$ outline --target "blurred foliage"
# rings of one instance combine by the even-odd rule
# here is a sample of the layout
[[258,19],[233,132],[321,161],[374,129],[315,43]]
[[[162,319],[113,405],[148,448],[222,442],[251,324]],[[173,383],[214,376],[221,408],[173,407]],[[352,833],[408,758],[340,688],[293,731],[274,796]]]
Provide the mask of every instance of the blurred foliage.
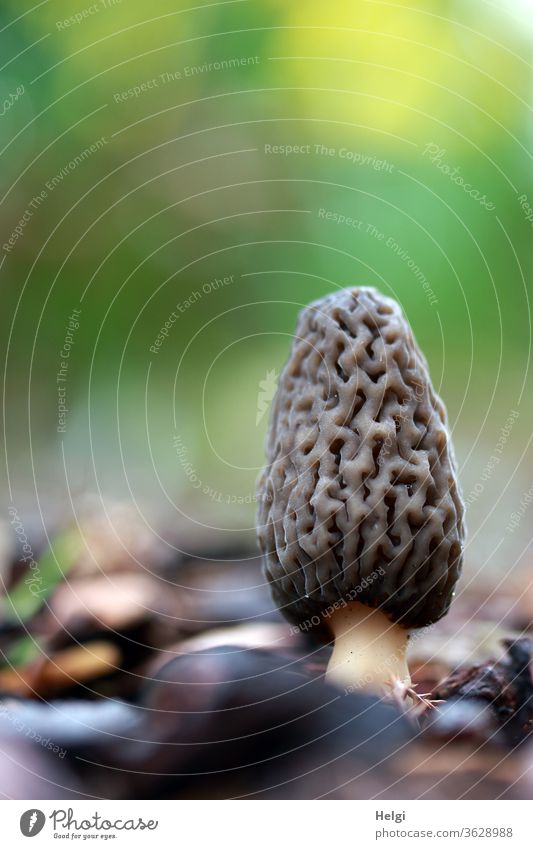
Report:
[[[240,501],[245,525],[253,521],[252,485],[261,460],[266,417],[256,426],[258,387],[268,370],[281,368],[300,305],[338,286],[372,284],[400,299],[429,360],[436,383],[448,403],[463,459],[483,428],[493,442],[511,407],[529,402],[522,393],[530,342],[529,288],[533,238],[520,195],[533,200],[531,109],[531,34],[528,5],[444,0],[393,2],[370,0],[295,3],[267,0],[189,4],[54,0],[23,12],[16,0],[4,0],[0,10],[3,97],[24,84],[25,92],[0,119],[4,245],[38,192],[48,192],[9,252],[2,250],[2,342],[9,402],[6,429],[10,475],[55,479],[57,492],[113,486],[173,503],[199,500],[224,522]],[[57,371],[71,309],[82,309],[68,366],[66,434],[57,433]],[[177,304],[179,315],[156,354],[149,350]],[[285,155],[265,152],[268,145],[309,145],[309,152]],[[452,178],[457,173],[495,208],[488,209]],[[71,170],[67,165],[100,138],[102,146]],[[359,228],[337,222],[340,215],[361,221]],[[67,172],[50,191],[46,185],[65,168]],[[427,146],[445,153],[432,162]],[[228,286],[210,282],[234,275]],[[431,303],[420,274],[436,296]]]

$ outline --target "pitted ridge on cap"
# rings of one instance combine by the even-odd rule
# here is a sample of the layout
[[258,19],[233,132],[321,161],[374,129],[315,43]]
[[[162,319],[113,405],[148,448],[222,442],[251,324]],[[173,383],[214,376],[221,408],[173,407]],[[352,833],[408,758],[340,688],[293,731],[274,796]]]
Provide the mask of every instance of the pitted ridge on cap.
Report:
[[443,404],[432,388],[427,365],[398,303],[370,287],[341,290],[312,303],[301,312],[288,361],[280,378],[267,438],[267,464],[258,483],[258,533],[268,579],[276,602],[288,619],[298,623],[323,612],[338,600],[358,601],[371,607],[380,607],[393,619],[408,627],[421,627],[440,619],[448,609],[461,568],[464,541],[463,508]]

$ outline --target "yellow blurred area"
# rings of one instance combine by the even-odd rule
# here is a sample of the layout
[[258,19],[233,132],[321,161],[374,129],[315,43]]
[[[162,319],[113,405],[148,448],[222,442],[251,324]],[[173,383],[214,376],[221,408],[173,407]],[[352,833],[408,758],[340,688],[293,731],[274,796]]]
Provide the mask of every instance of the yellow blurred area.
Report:
[[491,15],[469,13],[468,7],[485,13],[482,4],[460,4],[460,12],[470,18],[468,25],[457,19],[459,5],[435,2],[388,3],[377,0],[359,0],[355,2],[310,0],[301,4],[285,4],[284,25],[290,28],[281,32],[275,43],[280,61],[278,76],[308,90],[299,93],[298,100],[308,114],[336,116],[340,119],[355,122],[370,134],[383,134],[382,142],[395,146],[399,137],[422,145],[436,132],[446,130],[449,147],[479,147],[482,151],[495,135],[513,131],[529,91],[529,65],[500,38],[510,24],[502,11],[498,21]]

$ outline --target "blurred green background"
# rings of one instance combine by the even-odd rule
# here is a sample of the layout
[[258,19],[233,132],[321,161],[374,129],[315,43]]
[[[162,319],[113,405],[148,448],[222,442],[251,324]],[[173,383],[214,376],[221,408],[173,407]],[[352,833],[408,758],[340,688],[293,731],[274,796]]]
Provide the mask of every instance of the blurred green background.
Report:
[[[141,521],[152,512],[193,533],[253,534],[255,477],[262,462],[268,405],[301,305],[333,289],[354,284],[374,285],[402,302],[448,409],[467,502],[471,566],[509,572],[527,558],[528,515],[514,531],[505,530],[530,484],[530,270],[533,251],[532,92],[533,3],[435,0],[420,2],[236,0],[198,4],[120,0],[48,0],[28,9],[14,0],[3,0],[0,10],[2,116],[0,120],[2,220],[0,340],[5,383],[3,500],[43,514],[44,522],[65,520],[88,493],[135,500]],[[79,310],[79,327],[67,331],[72,310]],[[66,338],[70,345],[68,362],[62,355]]]

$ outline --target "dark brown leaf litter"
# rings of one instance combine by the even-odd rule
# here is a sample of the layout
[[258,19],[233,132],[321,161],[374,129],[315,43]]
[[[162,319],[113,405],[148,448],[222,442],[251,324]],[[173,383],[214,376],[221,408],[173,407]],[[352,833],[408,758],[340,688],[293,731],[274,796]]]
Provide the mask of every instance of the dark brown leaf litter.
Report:
[[[517,779],[525,770],[521,757],[502,742],[480,745],[477,736],[438,737],[436,731],[419,734],[399,708],[365,692],[346,693],[325,683],[320,663],[314,669],[309,657],[296,657],[294,652],[253,649],[227,645],[179,656],[154,671],[153,679],[146,682],[135,704],[106,699],[95,702],[67,700],[41,703],[24,699],[9,701],[0,715],[0,750],[20,752],[22,768],[26,758],[38,760],[37,774],[43,781],[61,784],[76,793],[103,798],[274,798],[291,799],[332,798],[528,798],[529,788]],[[465,727],[480,700],[464,696],[461,720]],[[63,760],[43,745],[43,739],[66,751]],[[30,745],[24,730],[29,729],[42,741]],[[21,792],[13,784],[11,796]]]
[[507,639],[502,641],[505,651],[499,660],[462,667],[455,671],[433,691],[433,698],[446,700],[447,705],[437,715],[430,727],[433,734],[444,737],[472,735],[487,739],[496,738],[509,746],[514,746],[525,741],[533,729],[533,640],[523,637],[515,640]]
[[[26,686],[26,670],[5,668],[0,671],[0,692],[48,698],[60,695],[83,698],[90,694],[135,699],[147,664],[168,652],[167,660],[176,654],[191,651],[186,645],[181,649],[180,644],[195,637],[204,638],[218,629],[261,628],[265,629],[284,622],[271,601],[268,589],[262,576],[259,558],[254,554],[244,555],[241,551],[242,557],[235,559],[183,557],[171,568],[168,563],[159,569],[155,563],[153,572],[141,572],[137,565],[126,562],[90,576],[74,572],[53,591],[48,603],[24,626],[40,645],[44,656],[55,660],[57,653],[78,651],[80,643],[89,647],[95,640],[103,642],[119,656],[111,675],[100,676],[98,668],[90,676],[72,673],[70,678],[65,678],[61,687],[49,687],[44,679],[31,676],[31,686]],[[6,632],[0,646],[6,653],[14,637]]]
[[[14,798],[74,798],[85,795],[103,798],[436,798],[532,798],[526,774],[532,762],[529,746],[518,746],[528,735],[532,721],[531,640],[506,640],[503,658],[453,670],[468,656],[476,660],[496,653],[484,635],[495,632],[495,622],[512,634],[513,621],[502,621],[500,602],[481,585],[478,596],[461,595],[446,619],[417,642],[411,670],[419,690],[445,700],[426,715],[424,727],[420,732],[399,707],[363,692],[345,693],[323,682],[330,649],[289,627],[272,604],[256,555],[250,551],[198,550],[197,556],[182,555],[171,562],[147,553],[150,570],[104,546],[100,569],[93,574],[80,563],[26,627],[53,660],[41,669],[41,680],[32,698],[13,698],[14,688],[0,703],[0,794]],[[121,655],[111,674],[87,667],[83,660],[101,642]],[[72,660],[60,689],[43,680],[54,665],[63,667]],[[9,648],[13,637],[5,632],[1,648]]]
[[343,798],[345,785],[358,779],[362,793],[371,794],[384,789],[389,781],[389,761],[413,739],[414,732],[400,710],[365,692],[348,695],[324,683],[322,673],[311,673],[306,663],[272,651],[243,649],[227,646],[178,657],[166,664],[145,688],[137,705],[56,701],[48,704],[10,700],[7,713],[0,714],[0,747],[14,746],[23,735],[19,728],[30,728],[67,752],[60,764],[54,754],[35,745],[36,756],[46,759],[40,774],[52,777],[61,771],[71,771],[81,792],[107,798],[314,798],[320,796]]

